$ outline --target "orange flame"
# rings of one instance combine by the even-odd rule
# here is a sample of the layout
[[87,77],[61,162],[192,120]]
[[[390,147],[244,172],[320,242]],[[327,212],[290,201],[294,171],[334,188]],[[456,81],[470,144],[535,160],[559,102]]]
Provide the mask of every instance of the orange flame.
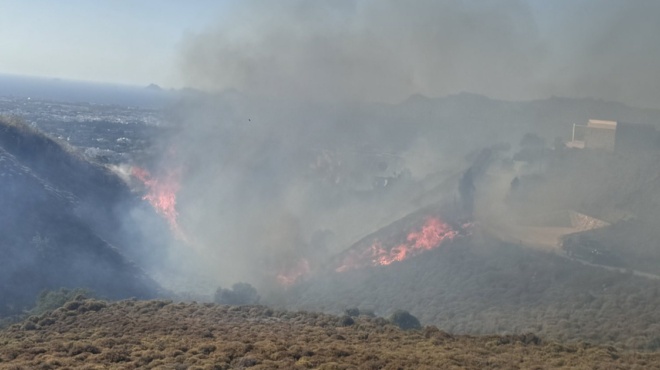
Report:
[[386,250],[381,241],[375,240],[372,245],[361,253],[353,251],[343,261],[342,265],[335,269],[336,272],[343,272],[352,269],[368,266],[389,265],[397,261],[401,261],[439,247],[443,242],[452,240],[459,235],[459,231],[454,229],[448,224],[435,217],[427,218],[425,223],[420,230],[410,232],[407,236],[405,242]]
[[283,270],[276,276],[278,283],[286,287],[290,286],[304,276],[310,273],[310,265],[308,260],[304,258],[301,258],[296,265],[289,269]]
[[178,223],[178,213],[176,209],[176,193],[180,190],[179,171],[169,171],[164,179],[158,179],[153,177],[148,170],[133,166],[130,173],[139,180],[146,187],[148,191],[142,198],[150,203],[158,213],[164,217],[168,223],[170,228],[177,237],[185,241],[185,235]]

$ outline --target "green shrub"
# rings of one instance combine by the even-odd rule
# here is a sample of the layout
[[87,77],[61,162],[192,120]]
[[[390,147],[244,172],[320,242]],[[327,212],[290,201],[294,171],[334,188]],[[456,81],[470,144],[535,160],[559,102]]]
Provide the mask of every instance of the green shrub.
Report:
[[55,291],[51,290],[45,290],[40,293],[37,299],[35,307],[28,312],[32,315],[37,315],[37,316],[64,306],[68,302],[75,301],[79,301],[83,299],[90,298],[94,296],[93,292],[87,289],[79,288],[71,290],[66,288],[61,288]]
[[389,320],[400,328],[404,330],[421,329],[421,325],[419,320],[414,316],[407,311],[403,310],[397,310],[390,316]]
[[350,326],[355,324],[355,323],[354,319],[350,316],[349,315],[345,315],[339,318],[339,325],[342,326]]

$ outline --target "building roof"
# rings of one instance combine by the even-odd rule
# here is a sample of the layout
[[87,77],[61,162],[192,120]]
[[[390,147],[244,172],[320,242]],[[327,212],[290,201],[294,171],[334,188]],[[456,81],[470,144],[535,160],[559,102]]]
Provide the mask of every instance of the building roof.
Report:
[[593,128],[610,129],[614,129],[614,131],[617,127],[617,122],[615,121],[600,120],[590,119],[588,122],[587,127]]

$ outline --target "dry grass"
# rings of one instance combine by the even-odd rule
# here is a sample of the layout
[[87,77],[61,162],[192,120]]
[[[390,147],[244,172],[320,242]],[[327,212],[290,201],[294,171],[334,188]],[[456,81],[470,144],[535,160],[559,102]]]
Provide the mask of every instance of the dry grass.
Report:
[[404,333],[381,318],[359,317],[354,325],[344,326],[340,317],[317,313],[277,311],[263,306],[231,307],[211,304],[175,303],[160,301],[125,301],[113,303],[91,300],[70,303],[51,313],[33,317],[0,332],[0,369],[244,369],[419,369],[458,368],[477,369],[490,368],[513,369],[574,368],[620,369],[625,368],[660,368],[660,353],[621,352],[611,347],[597,347],[584,344],[567,345],[544,343],[533,335],[472,337],[468,336],[451,336],[433,327]]

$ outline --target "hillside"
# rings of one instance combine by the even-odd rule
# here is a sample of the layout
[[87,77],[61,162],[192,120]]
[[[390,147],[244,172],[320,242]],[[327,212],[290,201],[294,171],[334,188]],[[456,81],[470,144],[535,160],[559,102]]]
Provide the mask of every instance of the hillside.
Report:
[[[363,318],[349,328],[336,324],[339,318],[318,314],[271,312],[264,308],[228,308],[191,304],[181,305],[143,302],[91,303],[27,322],[2,332],[6,345],[0,359],[28,368],[41,361],[73,367],[83,362],[116,363],[116,368],[158,366],[172,363],[203,366],[207,360],[237,367],[253,364],[266,368],[318,367],[328,361],[351,364],[401,362],[401,367],[512,367],[512,358],[523,357],[520,367],[581,365],[580,359],[598,364],[626,367],[655,357],[586,346],[582,342],[628,350],[656,351],[660,346],[660,282],[600,268],[498,239],[460,204],[467,193],[456,190],[486,151],[493,155],[473,179],[475,208],[479,207],[480,188],[488,188],[487,178],[505,172],[503,199],[531,215],[539,208],[566,209],[578,203],[579,211],[598,216],[619,208],[646,220],[643,224],[629,220],[585,235],[605,246],[624,244],[633,234],[644,234],[643,242],[626,248],[628,266],[658,272],[656,260],[657,162],[652,156],[636,168],[627,157],[541,148],[549,159],[519,176],[518,194],[511,196],[515,146],[526,132],[539,132],[548,144],[555,136],[568,135],[571,123],[595,116],[653,123],[659,113],[598,102],[555,99],[533,102],[506,102],[465,94],[438,99],[415,98],[400,104],[359,106],[350,118],[328,107],[299,114],[294,107],[248,105],[201,130],[174,130],[175,163],[194,164],[185,168],[176,205],[182,223],[194,238],[197,257],[184,248],[176,264],[193,264],[196,257],[206,262],[192,268],[213,277],[207,285],[193,283],[195,276],[150,270],[187,283],[179,297],[208,297],[207,290],[241,281],[253,282],[266,303],[278,308],[340,314],[352,306],[386,316],[400,308],[449,334],[438,334],[445,352],[429,351],[437,334],[403,333],[375,319]],[[0,207],[11,211],[0,214],[0,279],[0,315],[17,314],[30,307],[41,289],[88,287],[105,299],[153,298],[160,289],[141,269],[169,251],[156,241],[168,238],[167,226],[123,181],[105,167],[77,155],[77,150],[15,120],[0,119]],[[440,199],[450,204],[437,215],[451,226],[445,243],[433,250],[408,254],[402,263],[390,258],[387,266],[373,266],[373,255],[365,254],[378,238],[392,240],[392,246],[421,242],[408,239]],[[284,287],[275,277],[287,264],[317,257],[298,283]],[[307,356],[290,352],[296,336],[313,343],[315,334],[325,335]],[[136,209],[143,224],[155,226],[147,236],[130,227],[129,211]],[[219,349],[224,342],[241,341],[241,352],[231,356]],[[303,191],[288,215],[278,211],[291,205],[289,196],[302,184]],[[264,349],[262,333],[272,332],[274,348]],[[524,344],[530,331],[546,344]],[[461,335],[505,335],[501,337],[470,338]],[[76,347],[74,340],[91,343],[87,349]],[[314,241],[313,235],[330,235],[327,240]],[[363,335],[363,327],[380,335]],[[304,132],[305,141],[291,133]],[[234,235],[248,225],[250,232]],[[207,325],[212,333],[196,331]]]
[[224,306],[212,304],[178,303],[159,301],[124,301],[113,303],[91,300],[70,302],[54,312],[33,317],[0,332],[0,369],[109,368],[128,369],[414,369],[460,368],[465,369],[499,368],[516,369],[572,368],[660,368],[660,354],[621,351],[611,347],[599,347],[583,343],[567,345],[544,341],[532,335],[475,337],[450,335],[433,327],[427,327],[422,330],[403,331],[383,319],[364,316],[352,318],[305,312],[280,311],[261,306]]
[[[517,185],[515,189],[507,189],[508,194],[500,194],[500,198],[505,198],[508,209],[520,219],[531,220],[545,214],[575,209],[612,225],[568,236],[564,245],[571,245],[576,254],[599,263],[656,274],[660,273],[660,250],[657,243],[659,235],[657,225],[660,218],[660,189],[658,181],[660,150],[643,150],[633,153],[565,149],[556,151],[546,150],[542,157],[528,167],[536,166],[536,171],[521,171],[516,175],[509,173],[509,179],[517,175]],[[589,257],[593,250],[597,250],[599,255]],[[534,226],[544,225],[538,222]]]
[[1,118],[0,126],[0,207],[3,211],[0,217],[0,252],[3,257],[0,262],[0,315],[15,314],[33,305],[39,291],[62,287],[88,287],[109,298],[136,297],[153,297],[158,286],[137,266],[129,261],[115,245],[122,240],[119,234],[120,224],[113,207],[133,198],[129,190],[118,177],[102,167],[86,161],[76,155],[74,151],[16,120]]
[[[545,338],[567,342],[586,340],[600,344],[647,350],[660,349],[660,317],[656,308],[660,302],[660,282],[639,272],[657,274],[660,263],[658,247],[658,151],[621,152],[557,149],[540,146],[538,159],[530,156],[525,164],[507,157],[494,161],[470,184],[475,201],[474,231],[469,238],[458,238],[420,256],[382,266],[319,274],[293,287],[279,304],[289,309],[321,310],[336,313],[352,306],[375,310],[384,316],[396,309],[407,309],[426,323],[455,334],[495,334],[532,332]],[[557,244],[561,239],[547,230],[561,229],[562,224],[548,216],[563,214],[568,218],[568,210],[576,210],[613,223],[609,226],[582,232],[566,227],[572,234],[564,240],[572,253],[566,254]],[[410,230],[405,221],[413,214],[367,236],[352,247],[380,249],[380,242],[397,232]],[[540,231],[528,240],[502,226],[519,226],[522,231],[537,226]],[[547,237],[548,243],[540,244],[541,237]],[[608,266],[621,267],[619,271]]]
[[657,325],[660,319],[657,307],[660,303],[660,282],[583,264],[553,254],[506,243],[480,235],[457,239],[425,254],[386,266],[373,267],[313,277],[293,287],[278,304],[287,308],[340,313],[347,307],[375,310],[378,315],[388,315],[396,309],[406,309],[419,318],[422,324],[435,325],[440,329],[455,334],[496,334],[532,332],[546,339],[568,342],[584,340],[594,343],[630,348],[656,350],[660,343],[660,332]]

